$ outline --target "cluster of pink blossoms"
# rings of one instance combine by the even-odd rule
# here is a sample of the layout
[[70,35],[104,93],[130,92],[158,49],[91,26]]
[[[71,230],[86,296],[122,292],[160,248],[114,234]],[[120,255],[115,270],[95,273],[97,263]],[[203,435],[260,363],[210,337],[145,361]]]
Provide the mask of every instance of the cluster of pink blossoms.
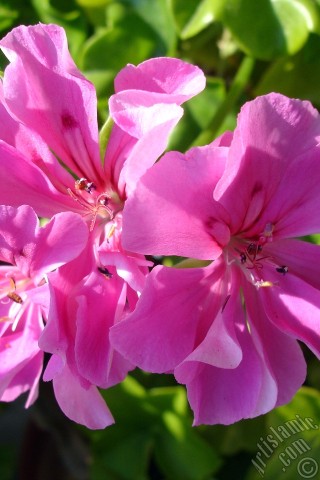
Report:
[[[16,28],[0,42],[0,46],[9,60],[0,89],[0,262],[0,399],[7,402],[28,391],[27,406],[36,400],[45,352],[50,358],[42,376],[45,381],[52,380],[57,401],[67,417],[90,428],[103,428],[114,421],[98,389],[105,389],[122,381],[130,370],[137,366],[151,372],[174,373],[178,382],[186,384],[196,423],[230,423],[259,415],[290,400],[306,378],[306,365],[297,340],[303,342],[320,357],[320,306],[319,247],[294,238],[320,232],[320,145],[320,117],[310,104],[275,94],[258,98],[243,107],[234,133],[228,132],[207,146],[194,148],[185,154],[170,152],[162,156],[170,134],[184,112],[180,105],[205,88],[204,74],[198,68],[175,58],[158,58],[124,68],[115,79],[115,93],[108,102],[113,125],[104,156],[100,159],[95,90],[79,71],[70,56],[64,31],[53,24]],[[176,255],[190,258],[177,268],[153,267],[144,255]],[[46,219],[40,227],[38,217]]]

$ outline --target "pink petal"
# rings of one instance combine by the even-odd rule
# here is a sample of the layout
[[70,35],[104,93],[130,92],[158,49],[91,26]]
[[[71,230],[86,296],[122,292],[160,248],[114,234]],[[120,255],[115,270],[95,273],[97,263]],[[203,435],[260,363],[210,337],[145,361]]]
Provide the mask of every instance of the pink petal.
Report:
[[231,290],[228,291],[228,295],[217,313],[215,318],[211,317],[212,323],[204,339],[183,362],[199,362],[208,364],[217,367],[227,369],[236,368],[240,363],[242,359],[242,352],[237,338],[236,329],[236,324],[243,321],[243,308],[239,291],[240,285],[236,275],[233,275],[231,286]]
[[103,265],[111,266],[115,266],[117,271],[118,275],[126,281],[129,284],[131,288],[140,293],[144,287],[146,275],[148,273],[148,269],[144,268],[148,265],[152,266],[152,263],[145,260],[144,257],[140,258],[138,256],[134,256],[124,252],[111,252],[105,251],[100,246],[99,252],[99,256],[100,260]]
[[97,120],[96,115],[96,97],[94,88],[82,75],[76,67],[68,51],[67,41],[64,30],[58,26],[38,24],[30,27],[21,26],[16,28],[5,37],[0,43],[4,52],[12,63],[6,69],[3,82],[5,99],[11,112],[22,122],[39,134],[50,147],[74,173],[81,177],[87,177],[97,185],[101,183],[102,169],[99,156]]
[[160,373],[170,371],[190,354],[194,349],[194,345],[202,340],[211,323],[222,303],[221,297],[225,298],[225,292],[221,292],[221,285],[219,281],[224,271],[224,264],[218,264],[213,267],[186,269],[180,269],[161,267],[155,267],[147,278],[145,287],[134,312],[110,329],[110,340],[114,348],[136,365],[145,370]]
[[35,277],[36,281],[40,279],[44,273],[48,273],[53,270],[75,258],[80,254],[86,245],[88,238],[88,230],[87,226],[79,215],[70,212],[66,212],[55,215],[45,226],[38,230],[36,238],[36,243],[32,259],[30,274]]
[[18,329],[14,332],[8,330],[0,339],[0,396],[3,401],[11,401],[24,392],[31,389],[27,404],[31,404],[37,394],[37,385],[42,366],[42,362],[43,356],[38,347],[38,340],[42,330],[42,313],[39,308],[31,304],[24,312],[19,322]]
[[30,207],[26,205],[16,208],[8,206],[0,205],[0,259],[13,265],[17,265],[22,272],[29,273],[30,259],[33,253],[35,246],[35,238],[39,222],[34,210]]
[[320,358],[319,316],[320,302],[319,290],[310,285],[303,280],[293,274],[286,274],[278,285],[276,283],[279,278],[279,274],[270,270],[267,274],[269,279],[275,286],[261,289],[260,290],[261,299],[267,316],[274,325],[280,330],[291,337],[303,342]]
[[16,149],[23,155],[24,159],[38,166],[46,174],[53,185],[64,194],[67,187],[74,188],[74,178],[62,167],[38,134],[26,126],[15,120],[9,113],[4,105],[2,81],[0,79],[0,118],[1,128],[0,137],[2,141],[12,146]]
[[27,204],[32,206],[40,217],[50,217],[56,213],[67,210],[76,211],[79,209],[77,203],[68,195],[57,190],[39,167],[25,159],[16,149],[0,141],[0,155],[1,159],[0,166],[0,177],[6,180],[1,182],[0,197],[0,203],[14,206],[18,206],[22,204]]
[[[154,164],[157,159],[163,152],[167,146],[169,135],[182,116],[183,110],[178,106],[174,104],[155,104],[152,95],[148,95],[144,92],[124,92],[112,97],[109,102],[110,113],[113,119],[123,132],[137,139],[132,146],[126,157],[125,162],[120,156],[121,168],[123,166],[118,180],[119,184],[118,188],[123,192],[125,185],[127,195],[131,193],[140,177],[144,174],[147,169]],[[110,154],[107,149],[105,163],[106,171],[110,170],[108,158]],[[118,174],[110,173],[114,178]],[[118,171],[117,161],[115,165]]]
[[[288,266],[288,275],[294,275],[320,291],[320,277],[319,273],[320,257],[320,246],[309,243],[309,242],[291,239],[282,239],[268,244],[264,250],[265,254],[270,256],[276,264],[281,265]],[[285,284],[287,280],[287,275],[281,281]]]
[[131,365],[118,355],[115,356],[109,341],[109,329],[116,321],[116,316],[119,308],[118,303],[123,287],[123,280],[114,273],[112,278],[107,278],[103,275],[99,273],[93,273],[86,278],[86,280],[77,292],[77,301],[79,306],[76,319],[77,325],[75,341],[75,353],[77,366],[79,373],[91,383],[101,387],[106,388],[124,379]]
[[279,229],[282,235],[301,235],[305,233],[312,233],[315,229],[319,230],[320,224],[310,212],[320,207],[320,196],[318,186],[320,179],[320,170],[318,166],[318,145],[320,137],[320,126],[319,115],[309,102],[289,99],[279,94],[270,94],[248,103],[242,108],[230,148],[230,153],[225,172],[215,189],[214,198],[221,203],[229,212],[233,212],[231,227],[232,232],[246,232],[252,236],[262,234],[267,223],[279,224],[275,231]]
[[205,424],[230,424],[245,418],[251,418],[269,411],[275,406],[277,391],[275,383],[269,370],[255,349],[246,327],[238,327],[238,339],[241,345],[243,356],[242,360],[238,367],[231,369],[219,368],[200,362],[184,362],[175,369],[175,376],[178,381],[187,385],[188,398],[195,415],[194,425]]
[[178,59],[163,57],[165,58],[158,57],[153,59],[147,60],[136,67],[130,64],[121,70],[115,79],[115,91],[118,92],[125,90],[133,89],[161,93],[163,97],[169,97],[170,101],[178,104],[182,103],[195,95],[204,89],[205,85],[205,78],[202,71],[197,67],[184,62]]
[[256,348],[267,367],[270,371],[277,384],[277,401],[276,406],[288,403],[302,385],[306,377],[306,362],[297,341],[282,332],[270,322],[263,309],[263,305],[255,288],[246,283],[244,286],[244,293],[246,301],[246,309],[248,313],[251,333]]
[[55,397],[61,409],[67,417],[74,421],[91,429],[102,429],[114,423],[114,420],[110,412],[97,388],[91,385],[87,388],[83,387],[77,377],[65,366],[64,370],[54,378],[53,382]]
[[176,152],[171,152],[167,154],[153,167],[144,175],[132,197],[128,199],[124,210],[123,229],[123,245],[127,250],[145,254],[160,255],[178,255],[206,260],[215,258],[220,255],[222,248],[229,240],[229,231],[226,225],[229,215],[212,199],[212,193],[215,185],[223,172],[226,152],[225,148],[213,148],[209,146],[191,149],[185,156]]
[[25,407],[28,408],[34,403],[38,396],[39,384],[40,377],[42,372],[43,364],[43,354],[44,353],[40,352],[33,357],[31,357],[24,367],[16,374],[10,383],[7,387],[4,393],[1,398],[1,401],[10,402],[15,400],[19,396],[27,391],[30,391],[28,395]]
[[64,265],[54,272],[48,275],[48,282],[50,290],[50,309],[48,315],[48,319],[41,337],[38,344],[43,351],[60,356],[64,364],[66,359],[76,368],[73,354],[76,329],[76,313],[78,308],[78,304],[76,299],[79,283],[93,270],[97,268],[93,252],[92,244],[89,240],[85,248],[80,256]]

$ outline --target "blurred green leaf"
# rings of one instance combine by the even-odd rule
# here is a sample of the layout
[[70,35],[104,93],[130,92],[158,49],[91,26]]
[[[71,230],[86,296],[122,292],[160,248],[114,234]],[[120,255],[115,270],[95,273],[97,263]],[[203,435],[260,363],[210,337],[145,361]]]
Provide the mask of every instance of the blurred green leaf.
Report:
[[6,30],[12,26],[17,18],[18,18],[19,14],[18,10],[12,8],[11,4],[11,8],[7,1],[6,3],[0,5],[0,31]]
[[[257,448],[256,453],[253,457],[254,462],[250,472],[245,480],[253,480],[262,477],[267,480],[272,480],[282,477],[288,480],[295,480],[299,478],[318,478],[319,474],[314,469],[314,475],[307,476],[308,472],[312,474],[312,468],[319,469],[320,449],[320,392],[303,386],[288,405],[277,408],[267,415],[267,427],[266,434],[257,439]],[[303,470],[304,461],[306,470],[304,477]]]
[[112,2],[114,0],[76,0],[76,3],[82,7],[87,8],[94,8],[106,6]]
[[313,34],[310,37],[306,45],[299,53],[292,57],[277,60],[275,63],[270,65],[266,72],[261,78],[254,91],[255,95],[261,95],[274,91],[282,93],[290,97],[307,99],[320,106],[320,36]]
[[269,60],[284,55],[292,55],[301,49],[307,40],[310,32],[317,28],[319,21],[318,13],[312,0],[261,0],[254,2],[251,0],[229,0],[225,2],[221,17],[224,24],[229,28],[240,47],[248,54],[260,59]]
[[185,104],[184,107],[185,112],[182,118],[172,134],[170,140],[169,149],[186,151],[189,148],[195,138],[199,135],[201,131],[209,126],[219,106],[225,98],[225,87],[222,79],[210,77],[207,80],[207,85],[205,90]]
[[149,26],[136,15],[132,13],[123,18],[114,28],[100,29],[97,33],[88,40],[84,46],[81,65],[84,70],[113,70],[117,72],[129,62],[135,64],[139,63],[151,56],[155,48],[155,42],[153,37],[153,33]]
[[149,0],[131,0],[130,2],[136,12],[152,29],[156,33],[160,40],[157,47],[157,55],[166,55],[171,56],[175,55],[177,39],[173,15],[168,0]]
[[194,36],[204,29],[211,23],[213,22],[220,10],[224,1],[225,0],[201,0],[200,2],[197,0],[191,0],[187,2],[183,0],[172,0],[173,13],[174,13],[178,30],[179,30],[181,39],[187,39]]
[[155,453],[157,462],[159,467],[165,475],[165,479],[180,480],[202,480],[207,478],[218,469],[221,463],[218,457],[213,450],[202,438],[198,436],[196,430],[192,430],[185,420],[174,413],[174,412],[168,411],[163,413],[163,423],[165,428],[160,429],[157,433],[156,438],[156,446]]
[[213,448],[199,434],[197,429],[191,426],[191,418],[184,387],[178,386],[146,389],[136,380],[129,375],[123,383],[106,391],[102,392],[114,416],[117,423],[103,431],[85,431],[86,435],[90,438],[95,461],[92,467],[94,480],[108,478],[120,480],[147,480],[150,469],[157,470],[156,479],[162,471],[166,479],[182,480],[205,480],[211,474],[218,469],[221,462]]

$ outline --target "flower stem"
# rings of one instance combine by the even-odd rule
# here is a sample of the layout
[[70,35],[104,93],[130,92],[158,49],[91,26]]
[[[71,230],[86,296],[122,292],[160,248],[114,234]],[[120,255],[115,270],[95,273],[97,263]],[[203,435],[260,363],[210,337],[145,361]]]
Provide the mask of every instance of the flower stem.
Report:
[[99,134],[100,155],[102,163],[104,163],[104,159],[108,141],[110,136],[113,124],[113,121],[111,117],[108,117],[106,121],[102,127]]
[[218,108],[208,128],[199,134],[192,144],[194,146],[205,145],[213,141],[222,125],[226,117],[230,112],[242,93],[246,86],[252,73],[255,62],[253,58],[245,56],[241,63],[228,92],[224,100]]

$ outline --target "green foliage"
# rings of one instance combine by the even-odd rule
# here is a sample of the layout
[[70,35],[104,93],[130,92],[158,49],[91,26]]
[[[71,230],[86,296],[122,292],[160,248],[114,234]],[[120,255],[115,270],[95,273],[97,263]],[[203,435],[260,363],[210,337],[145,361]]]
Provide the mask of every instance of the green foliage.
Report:
[[95,461],[92,467],[92,480],[98,480],[106,478],[114,478],[118,480],[136,479],[143,480],[150,478],[151,472],[157,472],[165,478],[179,480],[205,480],[220,467],[221,461],[213,448],[191,427],[191,419],[187,404],[185,392],[182,387],[160,387],[147,390],[133,378],[128,377],[123,383],[105,392],[104,396],[115,417],[117,424],[102,432],[86,432],[91,438]]

